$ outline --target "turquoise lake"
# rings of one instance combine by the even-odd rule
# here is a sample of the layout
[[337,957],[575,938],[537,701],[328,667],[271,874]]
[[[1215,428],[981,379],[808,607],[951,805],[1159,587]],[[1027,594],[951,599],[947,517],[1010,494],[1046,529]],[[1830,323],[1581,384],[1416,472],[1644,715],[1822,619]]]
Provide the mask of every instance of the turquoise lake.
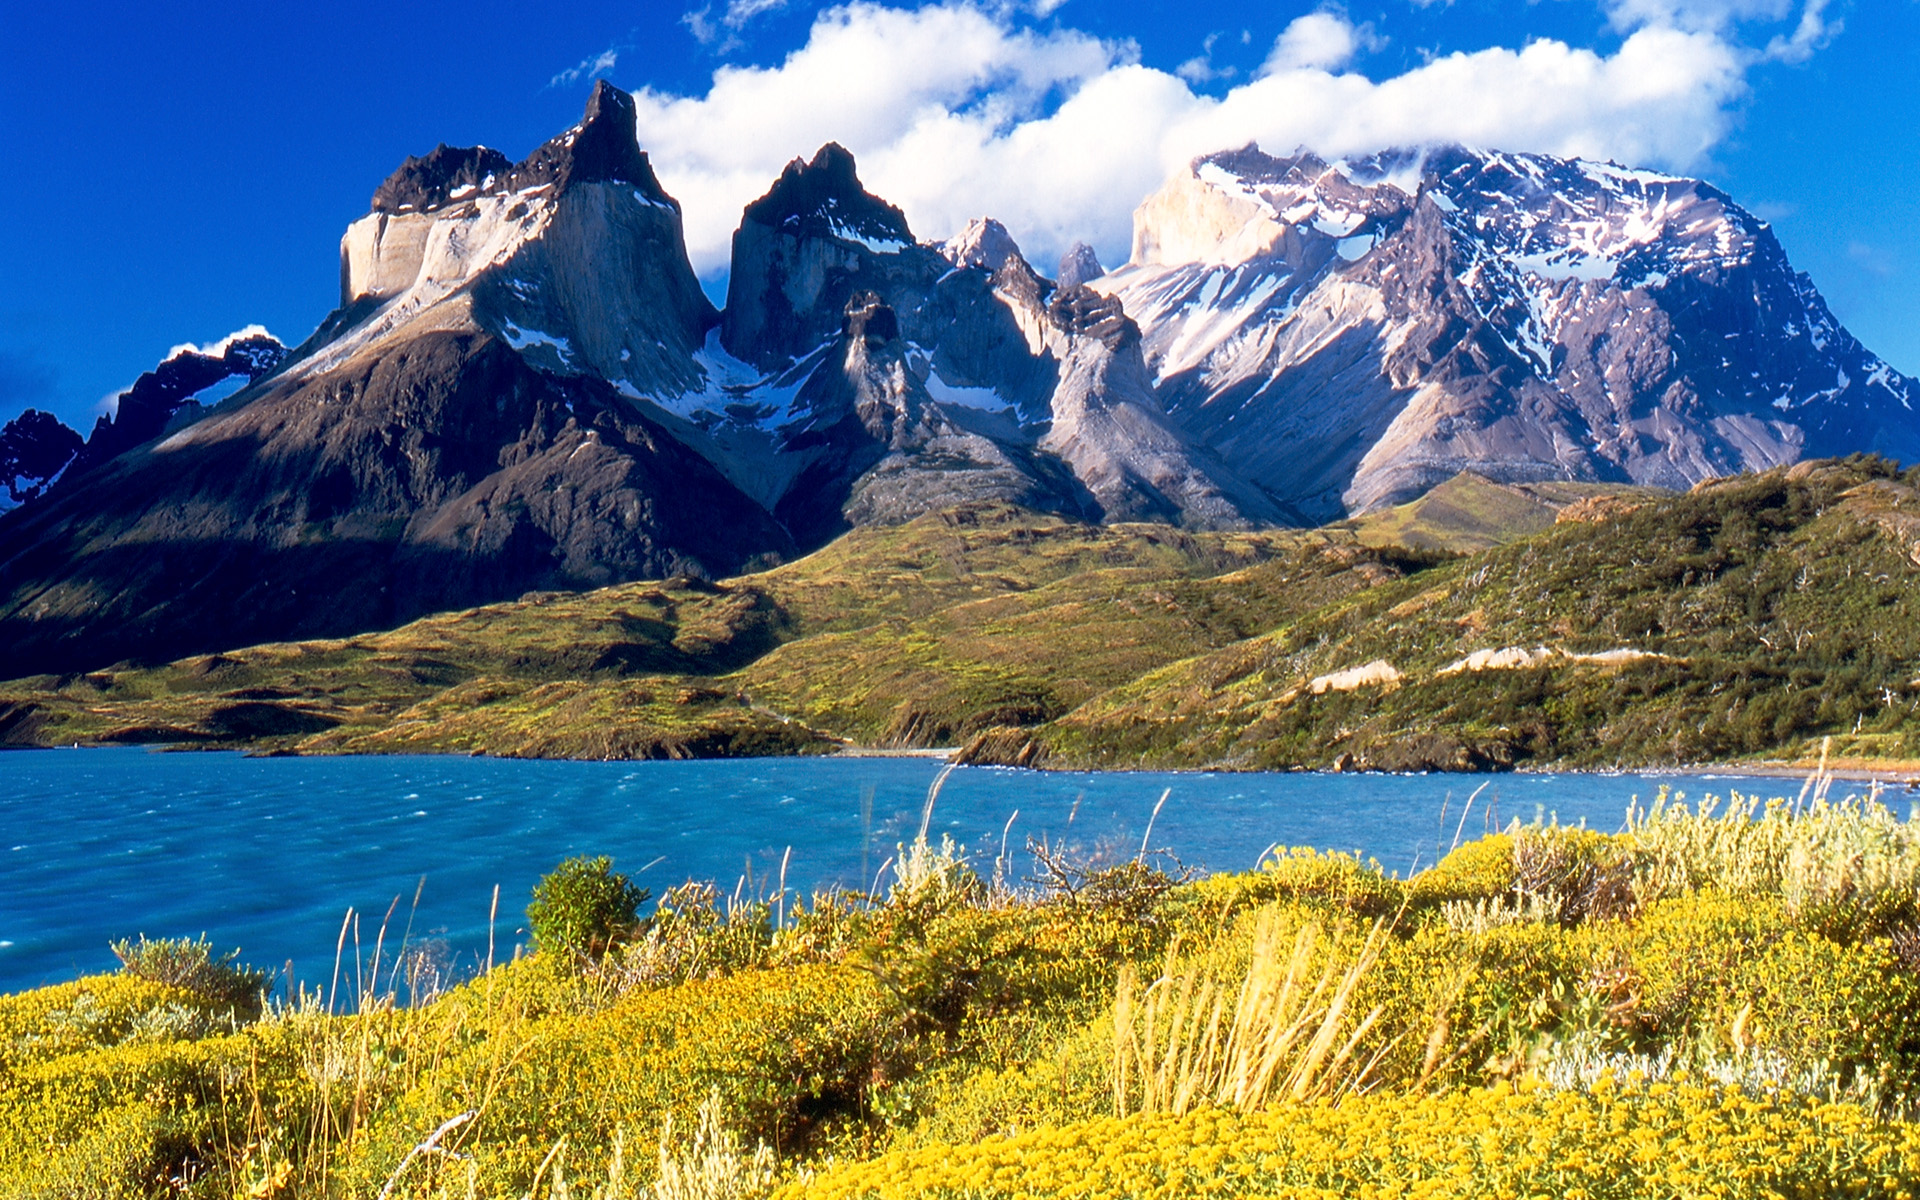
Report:
[[[115,966],[107,943],[122,936],[198,936],[311,984],[328,982],[346,910],[358,911],[363,958],[392,907],[387,952],[403,937],[463,971],[486,958],[493,888],[500,887],[494,953],[503,960],[525,941],[524,910],[533,882],[569,854],[602,854],[655,893],[690,879],[714,881],[724,893],[774,895],[784,858],[789,896],[831,886],[870,888],[900,844],[914,838],[939,762],[909,758],[779,759],[609,764],[452,757],[260,758],[119,748],[0,754],[0,992],[62,981]],[[1669,773],[1464,776],[1046,772],[960,767],[945,780],[932,814],[931,835],[951,834],[986,875],[1005,846],[1012,878],[1030,875],[1029,836],[1110,860],[1134,856],[1165,791],[1149,844],[1203,870],[1247,870],[1274,844],[1354,850],[1401,874],[1431,864],[1460,831],[1468,839],[1518,816],[1618,829],[1631,802],[1649,802],[1664,783],[1692,798],[1731,793],[1795,796],[1802,781]],[[1484,786],[1461,826],[1464,801]]]

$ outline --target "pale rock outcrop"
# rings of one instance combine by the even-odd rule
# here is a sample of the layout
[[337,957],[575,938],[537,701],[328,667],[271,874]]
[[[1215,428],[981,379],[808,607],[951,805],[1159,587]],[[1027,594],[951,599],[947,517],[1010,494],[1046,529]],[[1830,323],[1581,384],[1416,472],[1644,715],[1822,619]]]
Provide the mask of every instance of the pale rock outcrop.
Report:
[[1400,670],[1385,660],[1373,660],[1368,663],[1315,677],[1306,686],[1305,690],[1314,695],[1322,695],[1332,692],[1347,692],[1369,687],[1383,687],[1397,684],[1405,677]]
[[1590,663],[1605,666],[1616,666],[1643,660],[1668,658],[1666,654],[1629,647],[1623,647],[1588,653],[1539,646],[1534,648],[1516,647],[1478,650],[1441,668],[1435,673],[1436,677],[1445,677],[1458,674],[1505,670],[1519,670],[1553,665],[1557,663]]

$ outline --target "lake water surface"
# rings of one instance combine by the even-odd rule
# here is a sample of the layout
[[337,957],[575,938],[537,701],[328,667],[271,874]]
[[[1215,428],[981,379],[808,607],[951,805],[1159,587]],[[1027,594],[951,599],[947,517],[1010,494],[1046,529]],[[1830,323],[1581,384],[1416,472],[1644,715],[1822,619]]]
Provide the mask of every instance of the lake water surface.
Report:
[[[535,880],[569,854],[604,854],[654,893],[692,878],[771,897],[784,859],[790,895],[832,885],[869,888],[901,843],[913,839],[940,762],[913,758],[787,759],[643,763],[524,761],[439,756],[252,759],[229,753],[164,753],[121,748],[0,753],[0,991],[12,991],[113,967],[108,941],[124,936],[207,936],[258,966],[292,967],[296,979],[327,982],[346,910],[360,911],[363,955],[397,899],[387,948],[406,935],[469,968],[487,953],[491,897],[499,885],[496,954],[505,959],[524,938],[524,909]],[[950,834],[988,874],[1004,843],[1014,878],[1030,875],[1029,836],[1117,859],[1137,853],[1162,792],[1171,792],[1152,827],[1151,845],[1205,870],[1247,870],[1274,844],[1354,850],[1401,874],[1431,864],[1461,828],[1467,839],[1518,816],[1618,829],[1630,802],[1649,802],[1663,783],[1689,795],[1797,795],[1801,781],[1676,774],[1443,776],[1166,773],[1059,773],[960,767],[945,780],[932,814],[931,835]],[[1482,783],[1485,787],[1460,825],[1465,800]]]

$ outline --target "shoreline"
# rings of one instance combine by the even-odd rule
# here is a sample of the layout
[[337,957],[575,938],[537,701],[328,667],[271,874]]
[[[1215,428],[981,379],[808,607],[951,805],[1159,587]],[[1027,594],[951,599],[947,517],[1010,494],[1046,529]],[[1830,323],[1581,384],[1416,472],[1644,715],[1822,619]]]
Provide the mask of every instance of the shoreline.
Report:
[[[1047,773],[1087,772],[1121,774],[1422,774],[1495,779],[1503,775],[1656,775],[1664,772],[1778,779],[1808,777],[1820,772],[1836,780],[1882,783],[1911,790],[1920,789],[1920,759],[1877,760],[1853,758],[1829,759],[1823,767],[1817,758],[1809,759],[1581,767],[1530,765],[1503,771],[1351,772],[1303,768],[1244,769],[1226,766],[1128,766],[964,764]],[[292,748],[194,743],[115,743],[81,742],[55,745],[4,745],[0,751],[144,749],[151,752],[235,753],[248,757],[496,757],[504,761],[606,762],[671,761],[641,758],[605,759],[560,756],[548,758],[490,755],[483,751],[420,750],[397,753],[386,751],[306,754]],[[924,759],[952,763],[964,747],[879,747],[843,743],[824,753],[744,756],[754,758]],[[715,761],[737,757],[716,755]]]
[[1835,779],[1862,782],[1877,782],[1903,786],[1908,789],[1920,789],[1920,760],[1889,760],[1885,762],[1852,759],[1848,760],[1830,760],[1823,769],[1818,762],[1791,762],[1787,761],[1755,763],[1707,764],[1685,769],[1693,773],[1764,777],[1809,776],[1820,773]]

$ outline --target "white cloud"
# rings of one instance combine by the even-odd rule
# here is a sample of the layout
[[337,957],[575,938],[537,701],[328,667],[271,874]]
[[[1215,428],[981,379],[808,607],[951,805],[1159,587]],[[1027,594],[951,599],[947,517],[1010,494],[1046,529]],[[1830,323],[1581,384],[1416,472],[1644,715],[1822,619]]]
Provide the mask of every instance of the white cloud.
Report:
[[1110,264],[1126,257],[1132,208],[1176,167],[1203,153],[1256,141],[1276,154],[1304,144],[1331,156],[1447,142],[1603,158],[1680,170],[1695,164],[1723,137],[1758,52],[1728,35],[1729,24],[1784,13],[1787,0],[1618,0],[1644,9],[1611,55],[1553,40],[1443,55],[1379,81],[1343,67],[1373,34],[1328,11],[1300,18],[1278,38],[1266,73],[1216,96],[1197,94],[1182,77],[1139,64],[1137,48],[1066,28],[1043,32],[1020,28],[1006,12],[953,0],[908,11],[859,2],[821,13],[806,44],[774,67],[721,67],[701,97],[645,90],[638,94],[640,137],[666,187],[683,202],[690,251],[701,274],[722,272],[742,205],[764,192],[784,163],[834,139],[855,151],[868,189],[902,206],[920,238],[948,237],[976,215],[996,215],[1043,267],[1075,240],[1090,241]]
[[757,16],[783,9],[789,0],[730,0],[723,20],[725,24],[737,29],[743,27]]
[[[1727,36],[1743,25],[1776,24],[1794,18],[1797,0],[1603,0],[1609,21],[1617,30],[1630,31],[1641,28],[1671,28]],[[1840,32],[1843,22],[1825,18],[1829,0],[1798,0],[1798,19],[1791,34],[1775,34],[1755,57],[1761,60],[1803,62]]]
[[1203,41],[1201,54],[1185,60],[1175,68],[1174,74],[1190,83],[1198,85],[1234,77],[1238,72],[1233,65],[1217,66],[1212,61],[1213,48],[1221,37],[1221,32],[1217,31],[1208,35]]
[[785,9],[790,0],[729,0],[724,12],[717,20],[712,17],[712,4],[686,12],[681,19],[698,42],[709,45],[719,41],[718,52],[727,54],[742,45],[741,33],[756,17]]
[[578,64],[554,75],[547,86],[551,88],[570,85],[583,79],[592,79],[610,73],[616,65],[620,51],[620,47],[610,47],[596,55],[583,60]]
[[1797,63],[1806,61],[1816,51],[1823,48],[1841,32],[1843,23],[1839,20],[1827,21],[1824,16],[1827,0],[1807,0],[1792,35],[1778,35],[1770,40],[1765,53],[1766,57],[1773,60]]
[[1334,70],[1348,65],[1359,50],[1379,46],[1370,24],[1356,26],[1342,14],[1330,11],[1318,11],[1295,19],[1281,33],[1261,71],[1263,75],[1296,70]]

